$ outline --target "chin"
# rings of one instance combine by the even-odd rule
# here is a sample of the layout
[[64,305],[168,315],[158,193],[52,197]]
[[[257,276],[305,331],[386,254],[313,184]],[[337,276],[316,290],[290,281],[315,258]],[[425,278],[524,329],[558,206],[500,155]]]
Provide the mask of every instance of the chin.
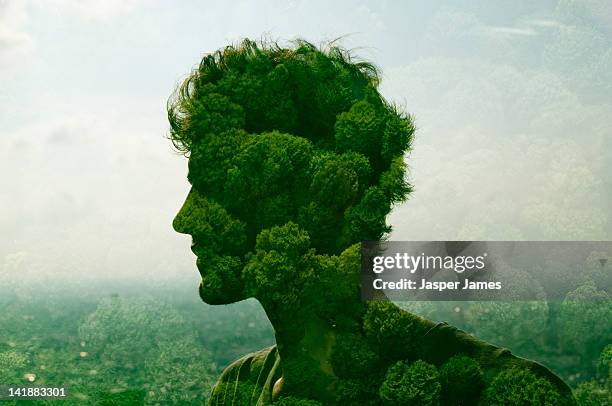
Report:
[[208,285],[204,279],[202,279],[199,285],[198,292],[201,300],[207,304],[212,305],[221,305],[234,303],[246,299],[245,295],[240,294],[233,289],[223,289],[218,286],[214,287]]

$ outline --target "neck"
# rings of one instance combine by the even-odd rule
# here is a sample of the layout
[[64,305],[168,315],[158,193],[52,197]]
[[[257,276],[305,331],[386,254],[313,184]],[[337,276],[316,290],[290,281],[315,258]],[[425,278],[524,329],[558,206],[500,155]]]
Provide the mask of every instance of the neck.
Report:
[[274,311],[275,306],[263,306],[274,328],[278,352],[281,359],[282,377],[275,385],[274,390],[275,394],[300,395],[300,391],[307,390],[309,396],[315,396],[318,400],[329,401],[334,398],[337,379],[333,371],[331,360],[331,356],[335,342],[337,331],[329,322],[322,319],[312,312],[302,310],[292,311]]

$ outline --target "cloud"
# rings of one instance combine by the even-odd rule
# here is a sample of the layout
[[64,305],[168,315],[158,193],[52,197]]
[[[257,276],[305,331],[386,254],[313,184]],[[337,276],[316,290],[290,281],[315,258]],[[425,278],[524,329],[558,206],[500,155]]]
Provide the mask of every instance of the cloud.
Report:
[[25,59],[28,55],[32,46],[32,38],[27,32],[24,27],[28,19],[25,3],[20,1],[0,0],[0,69],[13,68]]
[[523,28],[503,26],[484,26],[483,30],[487,33],[495,35],[520,36],[533,36],[538,34],[538,32],[532,28]]
[[119,16],[125,15],[131,13],[143,3],[143,0],[106,0],[102,1],[94,0],[45,0],[37,3],[42,8],[48,11],[63,12],[73,13],[83,20],[105,22]]
[[[153,119],[146,105],[139,110],[105,109],[89,104],[86,109],[59,115],[53,119],[34,122],[19,127],[0,137],[0,182],[3,186],[0,199],[3,214],[0,218],[0,228],[8,238],[0,242],[0,282],[2,282],[2,258],[12,252],[26,252],[28,259],[21,270],[34,280],[42,275],[73,279],[79,283],[93,279],[141,278],[153,281],[187,269],[196,274],[187,236],[180,236],[171,229],[172,218],[182,203],[189,186],[185,176],[185,160],[172,152],[170,144],[163,136],[165,128]],[[141,102],[121,97],[123,104],[138,106]]]
[[386,27],[385,23],[381,18],[379,14],[374,11],[369,7],[365,5],[361,5],[355,9],[355,13],[359,19],[366,21],[369,28],[375,31],[381,31],[387,28]]
[[566,25],[556,20],[544,19],[532,19],[526,21],[526,24],[531,25],[536,27],[549,28],[562,28],[566,26]]
[[605,162],[610,162],[610,150],[604,146],[612,128],[612,106],[583,100],[583,94],[573,91],[557,73],[544,69],[528,69],[479,60],[462,60],[447,58],[433,58],[389,70],[383,83],[385,95],[393,100],[404,98],[408,111],[416,117],[418,130],[413,152],[407,161],[415,191],[409,201],[395,209],[390,219],[394,227],[393,239],[402,240],[530,240],[597,240],[610,238],[609,192],[604,183],[607,174]]
[[[416,189],[412,199],[393,213],[396,237],[408,239],[438,239],[609,238],[604,195],[596,179],[608,179],[601,167],[610,168],[610,137],[612,109],[569,87],[567,77],[605,89],[610,58],[608,41],[589,27],[560,26],[555,14],[510,18],[496,7],[496,19],[482,13],[443,10],[428,18],[372,3],[347,8],[345,3],[302,2],[282,3],[270,0],[261,4],[216,2],[200,7],[145,7],[141,0],[36,0],[17,2],[0,0],[0,63],[16,64],[26,60],[34,46],[43,52],[33,54],[42,61],[14,80],[3,80],[0,91],[4,132],[0,137],[1,229],[8,238],[0,243],[0,261],[9,252],[28,252],[28,260],[41,264],[32,268],[32,276],[64,272],[80,282],[85,274],[117,279],[133,275],[147,280],[183,270],[196,276],[187,236],[176,235],[169,225],[187,190],[185,161],[171,152],[170,143],[162,137],[167,130],[164,102],[176,79],[191,66],[200,52],[212,50],[234,39],[269,32],[271,37],[292,38],[298,34],[314,41],[359,31],[342,42],[348,47],[360,45],[359,54],[371,52],[369,46],[384,50],[371,58],[384,68],[386,94],[415,114],[419,130],[413,155],[409,160]],[[384,65],[384,58],[407,65],[396,68]],[[140,17],[128,25],[122,17]],[[400,43],[401,48],[384,47]]]
[[67,129],[63,128],[57,128],[51,132],[47,138],[47,142],[52,145],[70,145],[78,142],[78,139],[73,132]]

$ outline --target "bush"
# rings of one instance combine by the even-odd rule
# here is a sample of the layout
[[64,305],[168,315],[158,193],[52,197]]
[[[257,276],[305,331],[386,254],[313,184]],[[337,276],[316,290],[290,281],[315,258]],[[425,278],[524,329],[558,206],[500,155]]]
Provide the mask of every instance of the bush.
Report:
[[272,403],[273,405],[280,406],[323,406],[320,402],[308,399],[304,399],[292,397],[283,397]]
[[441,387],[438,372],[434,366],[421,360],[416,360],[413,364],[409,364],[405,361],[400,361],[391,366],[387,372],[385,379],[380,389],[379,394],[384,403],[388,405],[417,405],[421,406],[436,405],[440,402]]
[[595,381],[591,381],[580,384],[574,391],[574,394],[579,406],[599,406],[612,404],[612,393],[609,388],[599,384]]
[[392,302],[380,301],[373,301],[368,304],[368,308],[364,317],[363,325],[366,337],[370,344],[381,357],[390,360],[413,358],[416,354],[416,346],[418,342],[416,338],[421,337],[424,332],[424,325],[421,318],[417,316],[404,311],[395,306]]
[[558,392],[548,380],[536,377],[531,371],[521,368],[512,368],[501,372],[495,377],[485,392],[483,400],[485,405],[495,406],[516,405],[520,405],[559,406],[564,404],[563,399]]
[[441,367],[439,372],[442,389],[441,396],[444,405],[456,405],[475,404],[478,400],[484,384],[482,370],[476,361],[471,358],[466,356],[459,355],[453,357]]
[[588,281],[575,290],[568,293],[560,306],[558,318],[558,326],[560,343],[569,354],[580,350],[582,369],[590,374],[595,372],[595,364],[593,360],[597,359],[602,350],[609,342],[609,324],[606,320],[612,320],[612,303],[607,292],[603,290],[598,290],[593,281]]

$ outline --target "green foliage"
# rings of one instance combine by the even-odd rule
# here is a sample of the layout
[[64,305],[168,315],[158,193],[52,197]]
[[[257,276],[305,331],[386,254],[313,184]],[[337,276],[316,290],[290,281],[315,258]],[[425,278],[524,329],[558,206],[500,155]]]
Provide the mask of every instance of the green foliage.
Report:
[[[202,280],[199,295],[210,304],[232,303],[252,296],[261,302],[275,327],[283,374],[283,393],[304,398],[328,399],[336,395],[338,404],[365,403],[410,404],[475,403],[484,385],[482,367],[489,371],[495,367],[464,357],[448,358],[464,349],[461,345],[485,348],[450,329],[440,329],[440,342],[451,344],[435,363],[444,363],[439,374],[435,366],[418,359],[428,332],[436,328],[417,316],[403,311],[388,302],[359,302],[359,253],[356,245],[362,240],[378,240],[391,230],[385,219],[393,204],[404,200],[412,190],[406,180],[404,154],[409,150],[415,128],[410,118],[385,101],[378,92],[379,78],[375,68],[366,63],[354,63],[347,52],[336,47],[320,50],[301,40],[289,48],[246,41],[205,56],[198,67],[178,89],[168,106],[172,140],[177,148],[190,156],[188,177],[193,187],[173,226],[180,232],[192,235]],[[467,313],[465,319],[488,330],[507,331],[518,341],[526,308],[513,305],[504,310],[501,322],[483,312]],[[490,400],[515,399],[502,390],[513,386],[528,385],[529,378],[499,375],[495,389],[487,392]],[[548,307],[537,307],[538,318],[529,318],[540,333],[548,322]],[[544,290],[530,283],[528,275],[515,282],[533,291],[540,300]],[[535,399],[554,400],[548,392],[526,395]],[[511,379],[504,388],[501,378]],[[425,353],[429,362],[436,357]]]
[[441,391],[441,386],[438,372],[434,366],[421,360],[418,360],[409,365],[406,361],[400,361],[391,366],[387,372],[386,376],[379,393],[381,398],[385,404],[392,405],[419,405],[423,406],[439,404]]
[[10,351],[0,352],[0,381],[4,384],[19,384],[25,383],[23,376],[28,360],[25,355],[11,349]]
[[384,131],[385,117],[380,115],[377,108],[367,101],[363,100],[354,104],[348,112],[344,112],[338,115],[335,126],[336,147],[341,151],[354,151],[370,157],[375,157],[380,154],[382,139],[381,135]]
[[558,406],[567,404],[550,382],[544,378],[539,378],[532,372],[526,369],[520,368],[512,368],[503,371],[496,376],[484,392],[484,404],[494,406],[500,406],[512,404],[519,405],[527,405]]
[[579,384],[574,391],[574,395],[577,401],[579,406],[595,406],[612,404],[612,344],[608,344],[603,350],[600,355],[598,365],[598,371],[599,379],[593,379]]
[[306,312],[313,312],[331,324],[344,327],[357,327],[357,321],[363,308],[359,300],[359,270],[360,258],[358,245],[348,248],[339,256],[316,255],[314,249],[310,247],[310,239],[308,233],[291,221],[286,224],[262,231],[257,238],[255,254],[249,255],[248,260],[243,272],[247,294],[258,298],[273,316],[280,319],[283,314],[295,319]]
[[107,392],[100,392],[95,396],[97,405],[98,404],[101,406],[118,406],[130,404],[143,404],[145,395],[144,390],[140,389],[125,389],[123,390]]
[[[192,402],[201,399],[211,385],[211,362],[208,354],[202,351],[193,332],[186,328],[184,318],[171,306],[149,299],[124,299],[117,296],[101,301],[96,311],[88,316],[79,329],[82,355],[85,359],[92,357],[91,370],[96,372],[88,377],[89,384],[97,383],[106,404],[118,404],[125,401],[125,395],[131,399],[141,393],[148,403],[160,403],[179,404],[183,402]],[[129,380],[115,380],[117,375],[127,375]],[[165,331],[164,335],[159,335],[159,331]]]
[[560,342],[568,352],[573,348],[581,348],[584,354],[581,364],[584,369],[595,371],[596,365],[592,362],[611,339],[609,325],[605,320],[612,320],[612,304],[606,291],[598,290],[594,282],[589,280],[573,291],[569,292],[560,306],[558,318],[558,325]]
[[192,403],[202,399],[209,387],[214,381],[211,376],[214,369],[208,354],[202,350],[201,345],[190,333],[183,338],[172,341],[160,342],[157,348],[153,347],[151,353],[144,361],[146,382],[144,386],[149,389],[146,395],[147,403],[174,404]]
[[[474,334],[480,338],[495,343],[513,342],[515,348],[520,350],[529,351],[535,341],[546,336],[548,325],[549,308],[546,302],[538,301],[522,301],[520,302],[476,302],[467,307],[464,313],[465,320],[470,326]],[[525,334],[525,331],[529,331],[534,334]]]
[[386,233],[392,231],[385,221],[385,217],[390,211],[389,201],[385,192],[379,187],[373,186],[366,191],[364,197],[359,203],[348,210],[346,216],[349,221],[349,226],[352,234],[362,241],[371,240],[378,240]]
[[595,381],[590,381],[581,384],[574,390],[574,394],[579,406],[599,406],[612,404],[612,391],[609,384],[606,386],[602,385]]
[[[349,377],[355,377],[354,369],[345,364],[355,350],[360,354],[358,370],[366,374],[377,357],[357,335],[365,308],[359,301],[359,241],[380,239],[390,229],[385,219],[394,202],[403,200],[411,190],[405,179],[404,154],[409,148],[414,128],[410,119],[385,102],[377,90],[379,79],[375,67],[366,63],[354,63],[347,52],[337,47],[321,50],[303,41],[297,41],[294,48],[285,49],[273,44],[259,44],[246,40],[238,46],[231,46],[203,58],[198,69],[189,76],[169,102],[170,137],[177,148],[190,156],[188,177],[193,188],[173,224],[177,231],[192,235],[201,275],[200,297],[210,304],[232,303],[252,296],[260,301],[277,329],[279,342],[295,345],[305,336],[306,328],[319,328],[311,321],[317,317],[330,327],[356,332],[335,346],[341,356],[334,355],[337,370]],[[283,359],[283,390],[306,397],[311,393],[325,393],[328,381],[321,373],[321,361],[294,349],[295,354]],[[380,331],[369,338],[376,346],[408,337],[400,329],[418,324],[412,322],[407,314],[397,318],[401,323],[393,334],[380,315],[371,317],[372,325]]]
[[130,300],[116,296],[101,300],[95,312],[89,315],[79,328],[79,334],[85,352],[90,346],[107,361],[114,364],[136,369],[135,365],[125,365],[124,359],[138,355],[144,358],[146,351],[156,340],[154,332],[166,327],[171,335],[167,339],[172,341],[179,338],[183,330],[182,326],[183,320],[175,310],[168,306],[146,298]]
[[[331,211],[336,216],[341,218],[343,209],[354,204],[355,200],[368,184],[371,172],[369,162],[362,154],[349,152],[341,154],[322,154],[313,161],[313,175],[308,192],[314,203]],[[331,240],[330,243],[336,244]]]
[[261,230],[277,225],[281,225],[296,217],[297,209],[303,200],[304,189],[308,187],[306,179],[312,155],[312,147],[309,141],[303,138],[277,132],[271,132],[249,137],[240,150],[235,151],[232,168],[227,171],[224,184],[224,197],[221,201],[233,215],[246,224],[248,236],[252,240]]
[[380,188],[390,202],[400,202],[404,200],[412,190],[410,186],[403,181],[403,175],[405,171],[405,162],[402,156],[392,158],[389,170],[383,173],[380,180]]
[[390,115],[385,125],[382,143],[382,156],[385,161],[391,161],[398,156],[397,151],[405,151],[409,149],[411,141],[415,128],[411,119],[403,116],[397,110],[395,114]]
[[377,379],[373,376],[362,376],[360,380],[340,380],[337,389],[336,404],[339,406],[351,406],[356,404],[366,406],[379,406],[381,402],[378,392],[382,380]]
[[243,128],[245,119],[243,110],[241,106],[231,102],[229,98],[222,94],[217,93],[214,85],[209,84],[201,93],[201,98],[193,99],[185,107],[190,117],[189,121],[185,123],[186,127],[185,130],[190,136],[192,143],[196,143],[208,134],[219,134],[232,129]]
[[282,406],[318,406],[322,405],[320,402],[312,400],[300,398],[292,397],[282,397],[277,400],[273,402],[273,405]]
[[598,367],[599,374],[603,377],[610,380],[612,383],[612,344],[608,344],[602,351],[599,358]]
[[605,252],[592,251],[586,259],[584,268],[581,273],[585,281],[592,280],[595,284],[597,286],[603,287],[612,285],[612,256]]
[[[293,223],[308,233],[310,247],[319,255],[337,255],[361,240],[377,240],[390,230],[385,218],[394,202],[403,200],[411,190],[404,177],[405,169],[403,154],[409,149],[414,129],[410,117],[402,114],[383,100],[377,90],[379,79],[376,69],[370,64],[352,62],[349,53],[335,46],[320,50],[305,41],[296,41],[294,48],[282,48],[274,44],[259,44],[246,40],[237,46],[230,46],[204,57],[199,66],[182,84],[168,103],[168,115],[171,127],[170,137],[177,148],[189,155],[189,180],[194,187],[174,222],[176,231],[192,235],[202,279],[200,295],[208,303],[229,303],[250,296],[269,301],[273,295],[278,305],[297,302],[290,291],[284,299],[280,293],[269,293],[272,287],[263,288],[263,283],[300,272],[308,272],[314,277],[330,270],[335,259],[320,259],[304,267],[282,264],[282,252],[269,252],[264,260],[261,248],[256,247],[259,235],[267,230]],[[253,257],[270,265],[254,266]],[[249,287],[243,291],[243,282]]]
[[324,393],[325,388],[329,383],[329,377],[321,372],[319,360],[313,358],[313,354],[303,351],[298,354],[294,354],[293,356],[283,360],[283,376],[284,380],[283,387],[283,391],[294,396],[305,398],[309,398],[319,394]]
[[369,375],[371,376],[376,369],[377,364],[379,360],[377,355],[369,346],[365,338],[359,334],[341,334],[336,339],[336,344],[332,356],[332,363],[335,375],[342,379],[358,379]]
[[242,130],[231,130],[220,133],[210,133],[199,142],[192,147],[188,163],[189,169],[188,178],[191,183],[201,189],[207,191],[207,195],[217,200],[222,200],[225,187],[226,174],[234,165],[233,161],[236,151],[240,150],[250,137],[246,131]]
[[441,395],[442,403],[446,405],[461,405],[476,404],[484,387],[483,374],[481,369],[477,362],[471,358],[466,356],[459,355],[453,357],[440,367],[439,373],[442,390]]
[[258,236],[255,255],[251,256],[244,270],[247,292],[251,295],[257,297],[265,304],[277,306],[278,311],[285,309],[291,312],[296,311],[300,304],[301,292],[308,289],[314,278],[313,266],[316,265],[316,260],[309,249],[310,241],[307,233],[300,229],[296,223],[288,223],[283,226],[265,230]]
[[609,296],[606,291],[602,290],[598,290],[595,284],[592,280],[587,280],[583,285],[579,287],[575,290],[568,293],[564,301],[566,303],[599,303],[609,301]]
[[[205,244],[206,250],[212,253],[219,252],[221,249],[225,255],[236,255],[244,252],[245,237],[244,234],[244,225],[238,221],[234,220],[225,209],[219,204],[198,194],[192,193],[182,209],[185,216],[176,220],[174,226],[179,229],[189,227],[198,238],[195,242]],[[186,224],[184,222],[186,218],[190,218],[198,216],[199,222]],[[197,247],[201,249],[204,247]]]
[[370,344],[381,357],[385,359],[392,360],[414,358],[417,354],[417,347],[418,343],[425,332],[421,318],[398,308],[392,302],[382,301],[374,301],[369,303],[363,322],[365,336]]
[[[121,324],[126,332],[144,328],[153,339],[142,342],[142,351],[126,353],[121,362],[108,363],[113,359],[95,348],[93,342],[86,342],[83,348],[78,333],[78,325],[87,322],[96,309],[97,298],[89,302],[64,300],[54,305],[57,318],[50,318],[46,309],[48,298],[42,298],[26,303],[17,303],[3,308],[0,318],[3,327],[0,331],[0,351],[4,371],[15,377],[17,383],[26,383],[22,376],[26,373],[36,373],[36,385],[69,385],[73,397],[67,405],[96,404],[100,398],[108,398],[111,394],[144,389],[144,404],[176,404],[201,403],[222,368],[240,355],[272,344],[273,336],[264,314],[256,302],[248,301],[232,306],[216,308],[215,312],[201,311],[202,305],[192,300],[184,301],[180,298],[191,296],[186,292],[171,295],[172,305],[160,305],[162,299],[168,300],[166,291],[152,298],[131,299],[119,297],[104,300],[99,307],[107,309],[113,300],[126,308],[133,307],[134,316],[126,320],[122,318],[123,311],[116,311],[114,320],[99,324],[100,337],[108,336],[115,346],[118,341],[109,336],[116,334],[113,324]],[[343,376],[355,376],[339,380],[337,388],[337,405],[380,405],[378,393],[386,369],[384,363],[374,363],[369,372],[358,376],[349,369],[353,366],[357,369],[369,356],[369,340],[365,344],[354,329],[356,338],[337,337],[336,350],[332,353],[334,372],[344,369]],[[581,379],[589,382],[579,384],[574,390],[578,400],[587,405],[606,404],[610,389],[604,366],[609,363],[609,346],[600,355],[599,376],[581,370]],[[446,365],[439,367],[442,397],[447,389],[443,376]],[[342,351],[349,352],[352,347],[356,354],[348,356],[340,367]],[[360,251],[350,250],[351,261],[358,261]],[[182,320],[179,324],[166,323],[165,318]],[[101,338],[96,345],[106,348],[106,340]],[[559,368],[564,375],[574,370]],[[82,351],[89,353],[85,358],[78,354]],[[547,349],[538,343],[541,353]],[[207,355],[201,348],[205,348],[213,354]],[[201,337],[194,337],[193,332],[199,332]],[[16,353],[18,362],[6,361],[14,359]],[[576,368],[572,362],[567,368]],[[103,330],[108,328],[108,334],[103,334]],[[122,336],[137,337],[126,333]],[[14,365],[24,366],[15,370]]]
[[250,132],[260,132],[270,128],[291,132],[295,129],[297,121],[297,113],[293,99],[289,71],[282,63],[273,67],[273,62],[265,54],[259,53],[259,60],[254,60],[243,69],[233,69],[227,72],[217,83],[219,89],[223,94],[227,94],[233,102],[243,107],[246,115],[245,129]]
[[317,290],[318,300],[315,310],[318,316],[329,321],[331,325],[343,331],[355,331],[360,329],[360,321],[364,310],[364,306],[359,299],[360,295],[360,245],[356,244],[346,249],[340,256],[318,256],[320,273],[318,277]]
[[[68,406],[76,405],[123,404],[167,405],[203,404],[223,367],[239,355],[273,344],[273,336],[269,323],[259,305],[252,300],[227,308],[220,308],[215,312],[206,311],[191,291],[165,286],[158,292],[150,291],[145,295],[140,285],[131,296],[102,297],[94,294],[76,299],[67,291],[57,297],[46,294],[0,306],[0,384],[54,386],[67,386],[71,397],[60,402]],[[34,382],[29,381],[26,374],[34,374]],[[57,400],[38,404],[58,404]]]

